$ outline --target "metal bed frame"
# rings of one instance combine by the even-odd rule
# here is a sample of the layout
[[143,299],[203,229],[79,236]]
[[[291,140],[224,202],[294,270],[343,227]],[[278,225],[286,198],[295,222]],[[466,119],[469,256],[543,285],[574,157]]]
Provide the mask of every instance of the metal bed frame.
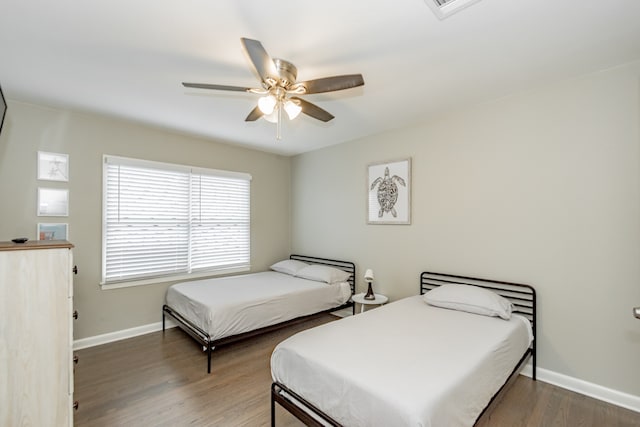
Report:
[[[476,421],[481,417],[496,398],[505,388],[509,382],[531,356],[532,362],[532,378],[536,381],[536,293],[534,288],[529,285],[440,273],[430,272],[422,272],[420,276],[420,295],[441,285],[450,283],[472,285],[489,289],[509,300],[513,305],[513,313],[526,317],[531,323],[533,335],[533,340],[531,345],[525,352],[514,368],[505,382],[492,397],[487,405],[479,415]],[[308,426],[319,426],[328,425],[337,427],[342,425],[314,405],[281,383],[273,382],[271,388],[271,426],[275,427],[276,423],[275,416],[275,406],[276,402],[286,410]]]
[[[212,339],[210,334],[187,319],[176,310],[165,304],[162,309],[162,330],[165,331],[166,325],[165,320],[167,315],[174,319],[179,327],[203,346],[203,351],[207,351],[207,373],[211,373],[211,359],[212,353],[216,346],[228,344],[244,339],[275,330],[291,324],[298,323],[323,313],[331,312],[352,306],[353,314],[355,314],[355,305],[350,298],[345,304],[326,310],[257,329],[250,331],[214,340]],[[293,254],[288,258],[312,264],[317,264],[324,265],[340,269],[351,274],[350,278],[347,280],[351,288],[351,294],[355,295],[355,286],[356,268],[353,262]]]

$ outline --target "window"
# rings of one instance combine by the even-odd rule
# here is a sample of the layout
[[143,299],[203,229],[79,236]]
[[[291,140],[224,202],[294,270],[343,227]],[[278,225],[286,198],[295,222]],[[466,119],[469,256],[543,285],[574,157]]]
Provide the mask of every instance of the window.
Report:
[[103,241],[102,284],[107,286],[129,281],[139,281],[135,284],[155,282],[160,278],[174,279],[178,276],[191,275],[209,275],[215,272],[244,271],[250,268],[250,174],[206,169],[110,156],[105,156],[103,168]]

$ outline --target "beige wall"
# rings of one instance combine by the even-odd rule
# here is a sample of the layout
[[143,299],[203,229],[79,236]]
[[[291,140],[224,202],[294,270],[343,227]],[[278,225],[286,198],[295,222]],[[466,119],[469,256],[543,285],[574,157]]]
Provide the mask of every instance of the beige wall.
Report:
[[[251,192],[251,262],[253,271],[265,270],[273,261],[289,256],[290,243],[290,158],[279,156],[190,137],[100,116],[32,105],[8,100],[9,108],[0,141],[0,241],[23,235],[35,240],[37,222],[68,222],[70,239],[75,245],[74,257],[79,269],[75,282],[75,306],[81,316],[75,324],[75,339],[83,338],[159,322],[167,283],[103,291],[99,287],[101,264],[102,155],[108,154],[189,165],[246,172],[252,175]],[[70,188],[70,213],[68,218],[36,217],[36,194],[38,186]],[[36,180],[36,159],[38,150],[70,154],[70,179],[69,184]]]
[[[297,156],[292,162],[292,249],[297,252],[327,254],[356,261],[360,273],[371,267],[376,275],[375,290],[396,299],[418,293],[418,273],[427,270],[529,283],[537,287],[539,307],[539,363],[540,367],[639,397],[640,321],[632,318],[631,308],[640,303],[640,112],[639,89],[640,63],[633,64],[567,81],[477,107],[457,111],[430,122]],[[367,163],[412,157],[413,179],[412,225],[366,225],[366,171]]]

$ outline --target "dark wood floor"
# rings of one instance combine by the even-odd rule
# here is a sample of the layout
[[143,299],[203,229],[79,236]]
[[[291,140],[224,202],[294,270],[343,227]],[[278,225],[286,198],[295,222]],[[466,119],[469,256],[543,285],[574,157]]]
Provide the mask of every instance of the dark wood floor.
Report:
[[[269,366],[270,354],[277,343],[298,331],[337,319],[327,314],[305,322],[241,342],[217,348],[214,353],[212,374],[206,375],[206,356],[192,339],[177,328],[78,351],[79,361],[75,374],[75,399],[79,401],[79,408],[75,416],[75,425],[79,427],[152,426],[268,426],[270,419],[270,403],[269,396],[271,380]],[[640,426],[640,414],[540,382],[519,375],[488,409],[475,426],[481,427],[498,426],[579,426],[583,427],[620,426]],[[277,426],[300,426],[299,422],[279,408],[277,414]]]

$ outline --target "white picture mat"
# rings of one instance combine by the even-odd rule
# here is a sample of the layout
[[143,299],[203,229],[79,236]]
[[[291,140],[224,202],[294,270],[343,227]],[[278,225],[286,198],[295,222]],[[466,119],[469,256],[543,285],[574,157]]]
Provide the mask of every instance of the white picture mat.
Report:
[[36,233],[37,240],[68,240],[68,223],[38,223],[37,226],[37,235]]
[[67,182],[69,179],[69,158],[67,154],[38,151],[38,180],[62,181]]
[[[368,199],[368,224],[411,224],[411,158],[395,161],[381,162],[368,165],[368,178],[367,183]],[[396,185],[398,189],[397,193],[398,197],[396,202],[393,207],[397,216],[393,216],[392,211],[384,212],[381,208],[378,199],[378,193],[379,183],[372,187],[377,178],[385,179],[385,169],[389,168],[389,177]],[[393,177],[401,178],[406,185],[402,185],[399,180]]]
[[68,216],[69,197],[69,193],[68,189],[59,189],[38,187],[38,193],[37,216]]

